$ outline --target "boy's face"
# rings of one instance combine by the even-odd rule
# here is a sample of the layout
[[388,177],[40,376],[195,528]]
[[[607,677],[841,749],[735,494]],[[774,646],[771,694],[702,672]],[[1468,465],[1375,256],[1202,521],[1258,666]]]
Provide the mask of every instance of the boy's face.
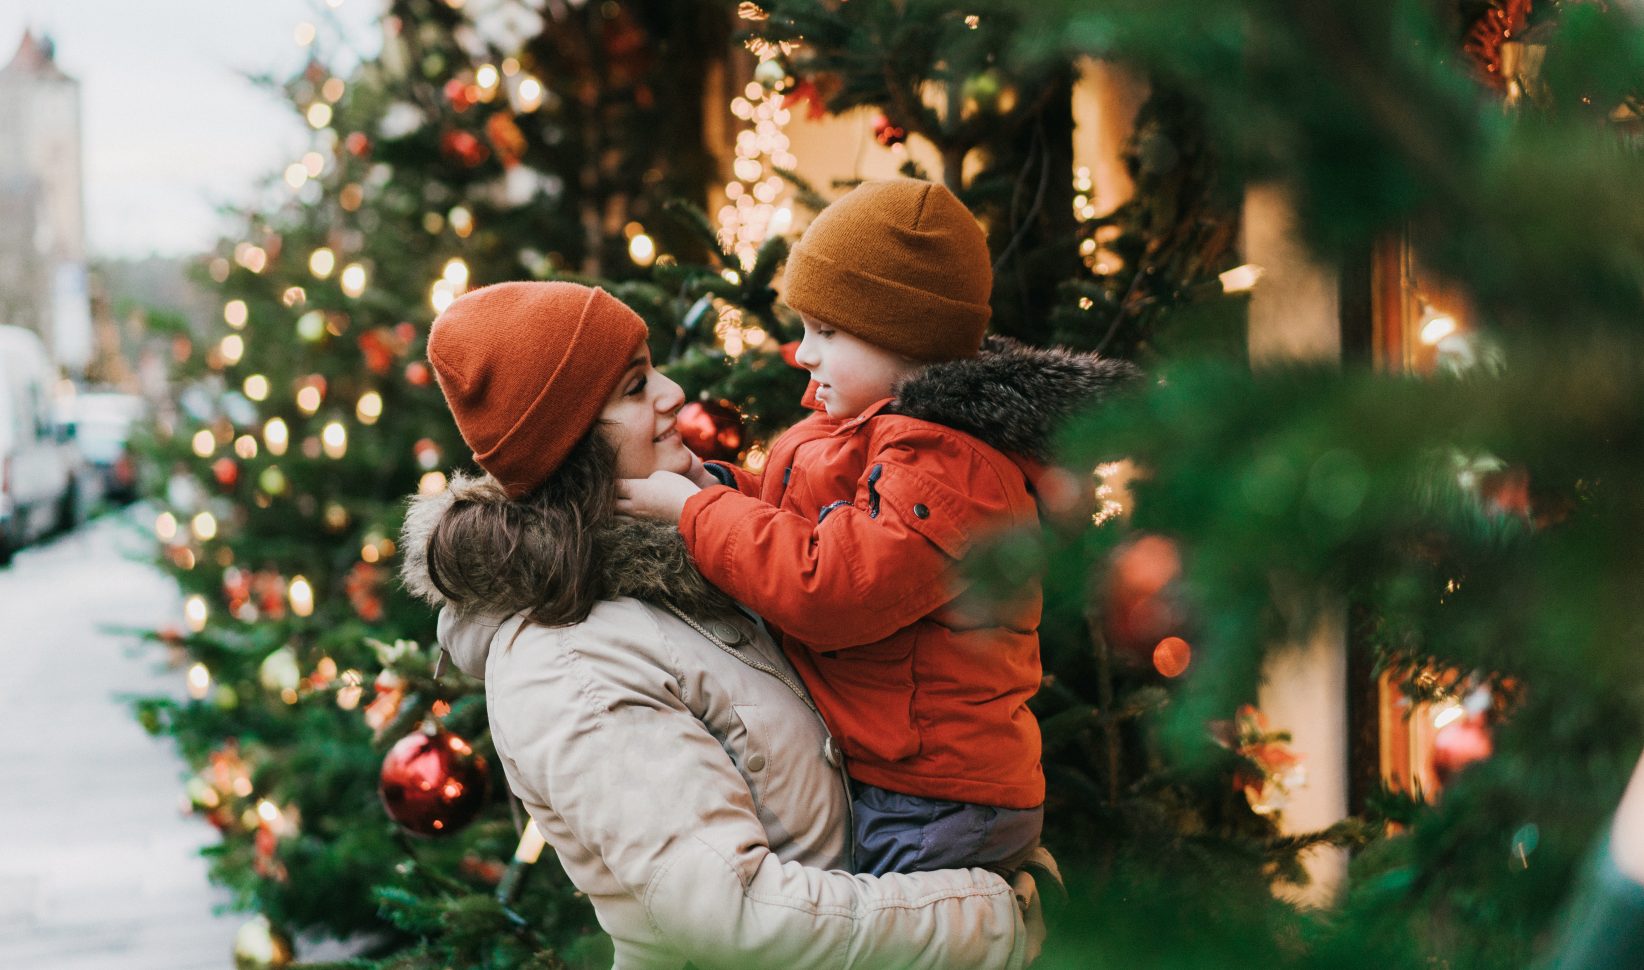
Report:
[[817,398],[832,418],[848,419],[856,416],[872,404],[890,395],[895,383],[918,368],[919,364],[891,351],[876,346],[820,320],[802,314],[805,335],[795,354],[796,363],[807,369],[818,384]]

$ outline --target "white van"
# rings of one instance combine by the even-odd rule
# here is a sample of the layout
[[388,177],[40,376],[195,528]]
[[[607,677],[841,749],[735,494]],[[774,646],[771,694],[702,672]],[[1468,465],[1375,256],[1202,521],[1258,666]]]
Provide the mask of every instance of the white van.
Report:
[[8,562],[16,549],[60,526],[73,524],[77,504],[75,475],[62,432],[54,418],[52,395],[55,385],[55,376],[41,341],[33,332],[19,327],[0,325],[0,563]]

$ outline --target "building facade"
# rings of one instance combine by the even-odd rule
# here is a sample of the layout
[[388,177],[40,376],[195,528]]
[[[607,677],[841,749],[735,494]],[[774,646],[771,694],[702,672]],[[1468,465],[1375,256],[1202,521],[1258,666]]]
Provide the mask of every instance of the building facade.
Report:
[[84,370],[92,355],[92,331],[88,288],[79,83],[58,67],[52,40],[26,32],[8,64],[0,72],[0,322],[26,327],[39,333],[58,364],[72,372]]

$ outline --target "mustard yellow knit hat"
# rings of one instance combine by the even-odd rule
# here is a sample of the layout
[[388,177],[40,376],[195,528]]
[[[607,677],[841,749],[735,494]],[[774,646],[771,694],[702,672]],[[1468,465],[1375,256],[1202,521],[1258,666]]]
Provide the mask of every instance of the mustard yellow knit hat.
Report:
[[821,211],[794,246],[787,263],[784,301],[795,310],[828,323],[880,347],[923,362],[969,357],[978,351],[991,313],[992,266],[984,232],[967,208],[943,185],[910,179],[866,181]]

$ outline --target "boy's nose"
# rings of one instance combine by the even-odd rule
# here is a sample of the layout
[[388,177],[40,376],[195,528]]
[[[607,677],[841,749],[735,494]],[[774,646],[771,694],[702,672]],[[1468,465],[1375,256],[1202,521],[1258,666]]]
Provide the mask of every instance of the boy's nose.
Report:
[[807,334],[801,341],[795,351],[794,360],[802,367],[809,369],[814,367],[819,363],[811,336]]

